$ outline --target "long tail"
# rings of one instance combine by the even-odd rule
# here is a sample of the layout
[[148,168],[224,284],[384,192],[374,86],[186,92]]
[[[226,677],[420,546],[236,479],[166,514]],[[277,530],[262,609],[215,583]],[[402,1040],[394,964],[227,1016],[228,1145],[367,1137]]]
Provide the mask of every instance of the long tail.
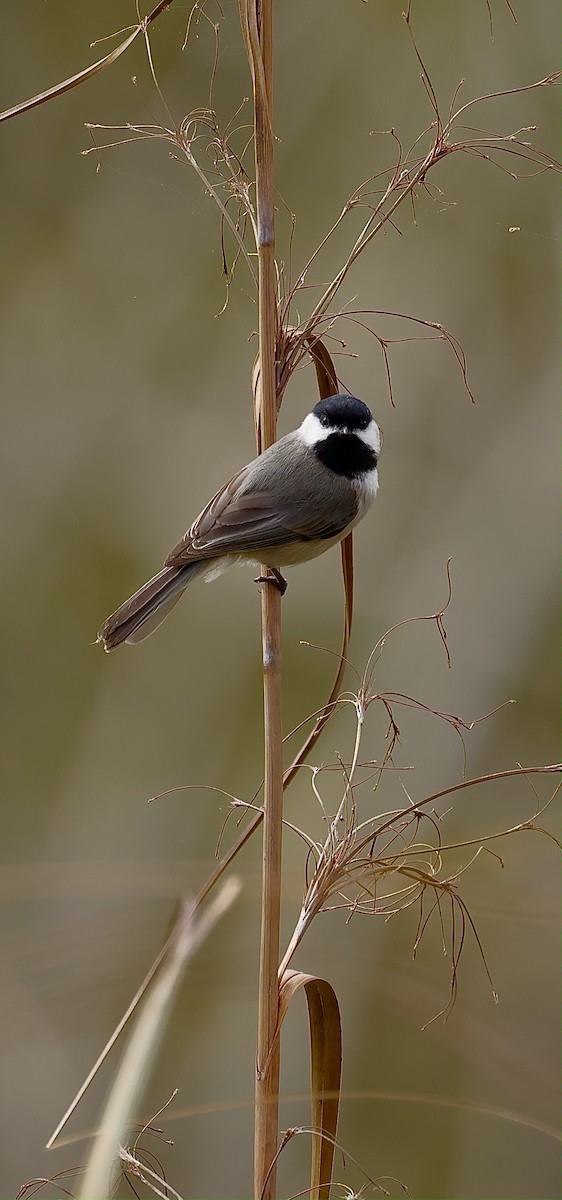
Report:
[[124,642],[136,643],[149,636],[162,622],[180,598],[184,590],[195,576],[209,570],[209,562],[199,561],[180,567],[166,567],[144,585],[105,621],[98,632],[97,641],[103,643],[104,648],[108,653]]

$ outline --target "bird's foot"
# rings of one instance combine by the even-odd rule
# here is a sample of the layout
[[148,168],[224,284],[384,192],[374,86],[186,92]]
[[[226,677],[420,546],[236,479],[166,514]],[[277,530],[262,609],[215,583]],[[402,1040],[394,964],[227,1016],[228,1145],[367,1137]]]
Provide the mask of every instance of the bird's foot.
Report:
[[275,568],[268,568],[268,574],[258,576],[253,581],[259,584],[264,583],[275,586],[282,597],[285,593],[288,585],[287,582],[279,570]]

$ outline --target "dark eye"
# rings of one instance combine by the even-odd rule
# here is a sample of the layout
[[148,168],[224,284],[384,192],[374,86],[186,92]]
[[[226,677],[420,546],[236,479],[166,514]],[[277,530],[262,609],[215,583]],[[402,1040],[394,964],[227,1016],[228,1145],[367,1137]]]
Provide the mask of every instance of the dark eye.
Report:
[[329,417],[325,414],[322,414],[320,418],[320,422],[323,427],[328,427],[330,423]]

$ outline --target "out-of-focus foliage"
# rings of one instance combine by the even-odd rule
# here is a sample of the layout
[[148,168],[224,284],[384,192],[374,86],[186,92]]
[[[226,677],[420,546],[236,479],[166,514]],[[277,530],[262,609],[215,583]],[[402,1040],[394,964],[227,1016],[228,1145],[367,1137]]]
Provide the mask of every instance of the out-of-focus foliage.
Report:
[[[80,156],[90,144],[83,122],[167,121],[139,43],[108,74],[2,128],[0,373],[2,394],[4,795],[2,829],[1,1190],[11,1195],[24,1179],[84,1161],[84,1142],[45,1155],[41,1148],[157,950],[177,895],[195,890],[209,872],[226,805],[214,793],[177,792],[147,807],[146,798],[181,783],[208,783],[249,798],[259,781],[261,748],[259,604],[249,572],[234,572],[210,588],[195,587],[153,639],[107,658],[93,643],[100,620],[151,574],[214,489],[253,453],[250,384],[256,307],[241,263],[225,311],[217,214],[196,177],[156,142]],[[401,311],[442,322],[462,340],[477,405],[470,406],[451,353],[439,342],[391,347],[396,409],[390,407],[380,350],[358,326],[336,329],[352,357],[336,357],[343,384],[371,404],[385,434],[379,499],[356,537],[356,615],[351,657],[360,669],[383,630],[406,617],[436,610],[445,598],[445,560],[453,555],[453,600],[447,622],[453,665],[449,672],[433,630],[416,624],[392,636],[381,658],[375,682],[472,720],[512,696],[518,701],[468,736],[469,774],[554,758],[555,517],[554,188],[549,174],[516,181],[479,159],[457,156],[434,173],[444,197],[423,197],[362,258],[340,297],[358,307]],[[504,870],[485,854],[463,885],[501,998],[495,1007],[473,948],[461,964],[460,997],[448,1023],[419,1028],[447,999],[447,970],[436,931],[411,964],[415,915],[390,922],[322,916],[299,953],[298,968],[330,976],[344,1019],[344,1088],[340,1140],[372,1175],[398,1175],[416,1196],[541,1197],[554,1194],[555,994],[554,937],[555,855],[535,834],[507,844]],[[312,2],[277,6],[276,114],[280,257],[288,260],[288,207],[298,215],[291,260],[297,272],[360,181],[389,163],[390,142],[370,134],[393,126],[407,144],[430,122],[431,113],[398,4]],[[243,853],[247,882],[242,899],[197,959],[173,1022],[147,1102],[147,1117],[180,1087],[166,1130],[177,1145],[165,1155],[169,1177],[183,1195],[249,1195],[259,852],[258,842]],[[532,82],[551,71],[556,6],[516,3],[517,25],[504,4],[492,0],[493,39],[485,3],[413,5],[418,43],[445,111],[461,76],[467,97]],[[103,51],[88,44],[136,20],[130,0],[19,2],[2,12],[2,108],[76,71]],[[334,669],[331,657],[300,645],[301,639],[336,650],[342,621],[338,557],[335,552],[293,574],[284,607],[286,729],[321,704]],[[159,86],[175,120],[206,103],[215,38],[205,19],[182,55],[187,10],[173,6],[152,31]],[[415,798],[457,780],[463,764],[455,734],[431,718],[405,712],[396,762],[416,770],[390,775],[371,802],[387,809],[403,804],[402,782]],[[521,782],[457,801],[447,827],[457,839],[511,824],[533,810],[532,789]],[[506,131],[537,124],[536,142],[553,148],[554,93],[544,89],[492,102],[477,123]],[[233,4],[226,5],[214,93],[220,121],[226,124],[250,88]],[[285,1091],[304,1092],[304,1014],[291,1013],[284,1036]],[[302,845],[287,836],[285,930],[298,912],[302,890]],[[293,426],[314,400],[313,371],[301,371],[287,394],[280,428]],[[288,817],[311,828],[319,815],[306,771],[287,796]],[[305,1140],[291,1144],[281,1180],[288,1194],[305,1186]],[[353,723],[344,719],[326,731],[319,755],[350,754]],[[74,1118],[73,1131],[93,1126],[107,1072]],[[342,233],[322,259],[318,280],[331,278],[346,242]],[[385,753],[381,718],[367,731],[373,758]],[[308,1120],[305,1100],[282,1108],[287,1125]],[[408,334],[380,320],[382,336]]]

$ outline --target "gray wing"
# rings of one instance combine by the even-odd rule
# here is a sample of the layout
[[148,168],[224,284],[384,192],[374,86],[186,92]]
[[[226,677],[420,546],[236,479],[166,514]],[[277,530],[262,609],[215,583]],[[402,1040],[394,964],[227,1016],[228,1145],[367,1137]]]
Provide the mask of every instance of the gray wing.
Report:
[[[324,468],[310,455],[302,456],[302,448],[295,468],[294,456],[279,455],[279,443],[245,467],[216,494],[166,559],[165,566],[179,566],[193,561],[244,552],[251,554],[288,543],[335,538],[355,519],[358,509],[357,495],[338,480],[331,480]],[[296,436],[290,433],[282,442],[289,443]]]

